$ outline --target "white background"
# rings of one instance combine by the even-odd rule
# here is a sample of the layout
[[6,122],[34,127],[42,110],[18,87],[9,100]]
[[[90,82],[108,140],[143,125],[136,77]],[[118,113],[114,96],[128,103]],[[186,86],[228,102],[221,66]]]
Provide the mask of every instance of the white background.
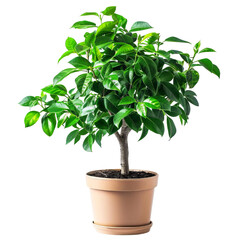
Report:
[[[102,149],[94,145],[94,153],[85,153],[80,145],[65,145],[65,138],[70,130],[59,129],[50,139],[42,132],[40,122],[25,130],[23,120],[28,109],[19,106],[18,102],[27,95],[40,95],[40,89],[51,83],[54,76],[67,66],[66,60],[57,65],[57,60],[65,50],[64,41],[69,36],[75,37],[80,42],[82,38],[82,30],[69,29],[73,23],[80,20],[80,14],[86,11],[101,11],[110,5],[117,5],[117,13],[129,18],[128,27],[138,20],[149,22],[162,37],[176,36],[194,43],[201,40],[202,46],[215,48],[218,52],[206,54],[221,70],[221,80],[201,68],[201,78],[196,90],[201,107],[192,107],[189,123],[184,127],[178,124],[178,134],[169,142],[167,135],[162,137],[152,134],[139,143],[137,134],[130,134],[130,168],[152,170],[159,172],[159,184],[156,188],[152,216],[153,226],[150,233],[137,236],[125,236],[124,239],[203,240],[240,240],[240,169],[239,136],[240,132],[239,95],[240,82],[239,73],[240,64],[239,57],[240,22],[238,2],[233,0],[223,1],[189,1],[185,0],[159,1],[109,1],[97,0],[81,1],[70,0],[66,1],[46,0],[39,1],[21,0],[1,1],[0,12],[1,35],[0,52],[1,85],[0,100],[1,109],[0,126],[1,141],[0,162],[0,240],[26,240],[99,239],[123,239],[123,237],[97,234],[91,225],[92,215],[89,191],[85,183],[85,173],[90,170],[119,167],[119,152],[117,140],[113,136],[104,138]],[[190,45],[168,43],[167,48],[191,49]],[[74,78],[69,77],[63,81],[71,86]]]

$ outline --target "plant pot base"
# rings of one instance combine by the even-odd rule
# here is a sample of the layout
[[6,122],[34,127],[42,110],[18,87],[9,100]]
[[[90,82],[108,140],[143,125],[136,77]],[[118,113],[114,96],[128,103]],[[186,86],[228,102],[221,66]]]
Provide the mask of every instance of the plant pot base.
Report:
[[140,226],[122,227],[117,227],[105,226],[97,224],[96,225],[93,221],[93,224],[97,232],[105,234],[118,235],[132,235],[141,234],[149,232],[152,225],[152,222],[148,223],[150,224]]

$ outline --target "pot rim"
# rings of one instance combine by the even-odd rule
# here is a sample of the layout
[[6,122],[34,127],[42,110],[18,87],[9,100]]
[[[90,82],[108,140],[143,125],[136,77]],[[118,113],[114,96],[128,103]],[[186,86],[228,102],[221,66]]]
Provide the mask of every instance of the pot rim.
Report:
[[150,178],[157,177],[159,176],[157,172],[152,171],[148,170],[135,169],[131,169],[128,171],[132,171],[136,172],[141,171],[148,173],[150,173],[154,174],[154,176],[139,178],[111,178],[101,177],[91,176],[88,174],[93,173],[99,171],[115,170],[119,170],[120,172],[120,169],[99,169],[97,170],[92,170],[87,172],[86,175],[87,177],[94,178],[110,180],[124,181],[137,180],[141,180]]
[[[109,191],[142,191],[152,189],[157,186],[158,179],[158,175],[157,173],[152,171],[142,170],[131,169],[131,171],[142,171],[149,172],[154,174],[154,176],[142,178],[127,178],[129,179],[108,178],[92,176],[88,175],[90,172],[100,171],[98,170],[91,171],[86,174],[86,178],[87,184],[90,189]],[[106,170],[121,170],[119,169],[103,169]],[[104,170],[99,170],[102,171]]]

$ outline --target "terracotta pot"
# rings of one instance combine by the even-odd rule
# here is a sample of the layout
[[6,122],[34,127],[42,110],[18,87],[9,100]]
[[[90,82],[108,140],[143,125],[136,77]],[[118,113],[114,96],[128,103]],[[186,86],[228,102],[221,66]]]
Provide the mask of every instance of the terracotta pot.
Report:
[[[87,175],[97,171],[91,171],[86,175],[87,184],[90,189],[91,194],[94,218],[93,224],[98,232],[109,234],[120,235],[136,234],[145,233],[149,231],[152,225],[150,220],[154,188],[157,186],[158,174],[153,171],[154,176],[146,178],[132,179],[119,179],[95,177]],[[138,170],[130,170],[134,172]],[[144,172],[150,172],[149,170]]]

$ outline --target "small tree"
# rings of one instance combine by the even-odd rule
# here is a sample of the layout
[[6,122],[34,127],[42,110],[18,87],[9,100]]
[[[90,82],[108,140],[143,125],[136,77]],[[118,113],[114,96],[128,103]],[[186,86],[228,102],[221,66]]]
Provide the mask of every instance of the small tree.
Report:
[[[142,35],[135,33],[152,28],[148,23],[141,21],[135,22],[129,32],[126,28],[127,19],[115,13],[116,7],[108,7],[99,14],[95,12],[87,12],[80,16],[96,16],[100,21],[99,25],[85,20],[74,23],[72,28],[79,29],[94,29],[86,33],[79,44],[73,38],[68,37],[65,43],[67,50],[58,60],[70,55],[77,55],[69,63],[73,66],[63,70],[53,78],[53,84],[43,88],[40,96],[26,96],[19,105],[32,107],[39,105],[43,110],[28,112],[24,120],[26,127],[34,125],[42,115],[42,129],[48,136],[52,135],[56,127],[75,128],[67,136],[66,143],[73,141],[75,145],[84,134],[83,148],[87,151],[92,151],[92,146],[95,141],[100,147],[102,138],[106,134],[110,135],[115,134],[119,142],[121,151],[121,174],[126,176],[129,172],[128,153],[128,135],[131,130],[141,133],[140,140],[147,136],[149,130],[163,136],[166,126],[170,139],[176,134],[176,128],[172,118],[179,117],[181,124],[186,124],[190,113],[190,104],[198,106],[196,95],[191,89],[199,82],[199,74],[195,68],[202,66],[212,73],[220,77],[220,70],[209,59],[205,58],[196,59],[197,54],[208,52],[216,52],[210,48],[200,49],[200,42],[194,45],[193,55],[177,50],[162,50],[165,42],[190,43],[176,37],[170,37],[164,40],[160,40],[160,33],[152,32]],[[73,73],[78,73],[75,82],[75,87],[68,91],[60,82]],[[111,20],[102,22],[107,15]],[[47,95],[50,95],[51,99],[47,101]]]

